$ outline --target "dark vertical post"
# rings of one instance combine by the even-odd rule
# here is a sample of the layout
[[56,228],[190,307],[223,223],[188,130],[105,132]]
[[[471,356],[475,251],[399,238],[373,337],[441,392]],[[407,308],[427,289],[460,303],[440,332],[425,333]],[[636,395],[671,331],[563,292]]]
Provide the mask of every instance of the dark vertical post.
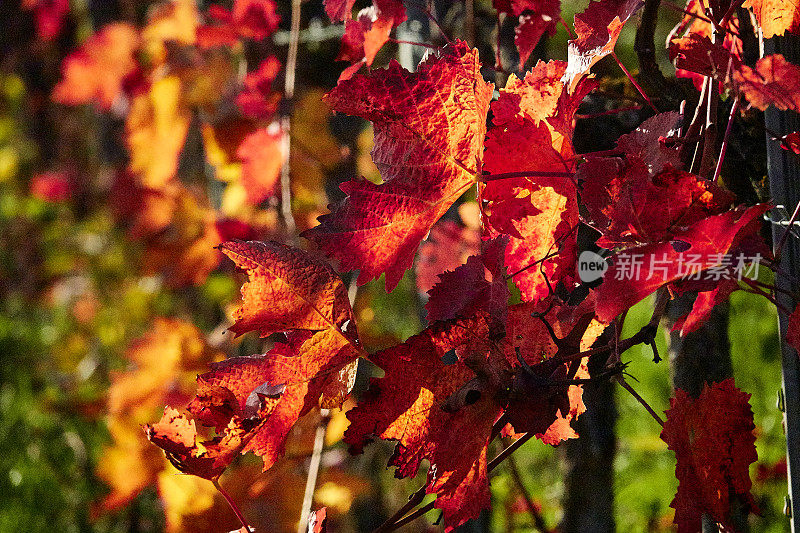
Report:
[[[789,317],[779,312],[779,323],[781,338],[784,420],[787,442],[788,483],[790,503],[787,510],[791,513],[791,531],[800,531],[800,443],[800,363],[797,352],[784,341]],[[771,195],[774,203],[786,206],[790,214],[800,199],[800,160],[793,154],[780,148],[779,143],[771,140],[771,134],[767,133],[768,170]],[[790,237],[786,242],[778,261],[780,271],[790,276],[778,275],[776,281],[777,287],[797,293],[799,288],[796,281],[800,275],[800,240]],[[770,132],[781,135],[794,131],[800,131],[800,115],[790,111],[781,111],[771,106],[765,113],[766,128]],[[786,36],[765,40],[765,55],[778,53],[794,64],[800,64],[800,37],[792,36]],[[777,298],[779,303],[788,309],[794,309],[795,302],[788,296],[778,291]],[[772,231],[774,244],[779,242],[786,227],[774,225]]]

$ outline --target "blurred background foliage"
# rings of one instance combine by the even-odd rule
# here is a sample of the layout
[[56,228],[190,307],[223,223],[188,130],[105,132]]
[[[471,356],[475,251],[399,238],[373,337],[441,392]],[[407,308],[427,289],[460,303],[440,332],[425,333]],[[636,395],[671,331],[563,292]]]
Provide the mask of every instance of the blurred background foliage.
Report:
[[[0,531],[230,531],[237,521],[208,481],[179,474],[144,437],[139,425],[157,420],[165,404],[181,405],[192,396],[194,378],[210,360],[262,352],[270,342],[248,336],[235,340],[223,333],[241,281],[228,262],[220,262],[212,246],[226,236],[285,238],[273,194],[253,204],[243,199],[241,168],[223,144],[236,125],[225,88],[249,57],[286,56],[286,43],[266,46],[251,43],[226,55],[208,55],[182,73],[182,98],[187,99],[187,142],[179,148],[178,181],[168,209],[118,206],[128,199],[120,169],[130,162],[125,139],[125,112],[103,112],[90,104],[66,107],[51,100],[63,59],[91,34],[113,20],[143,26],[155,7],[145,0],[70,1],[59,32],[48,40],[37,27],[36,10],[18,0],[3,0],[0,13],[5,29],[0,40],[0,343]],[[310,39],[301,45],[292,139],[293,210],[300,230],[313,225],[342,181],[356,174],[379,180],[369,158],[372,134],[363,122],[329,114],[319,98],[334,85],[342,65],[335,62],[339,37]],[[785,484],[784,443],[776,397],[781,382],[774,306],[751,295],[735,293],[731,301],[730,337],[737,385],[753,395],[759,462],[753,465],[754,493],[763,516],[753,521],[753,531],[783,531],[782,511]],[[651,417],[629,395],[618,393],[615,517],[619,531],[659,531],[670,529],[675,463]],[[385,466],[391,449],[375,443],[362,456],[350,457],[339,441],[347,420],[336,411],[328,428],[322,473],[315,495],[315,507],[326,505],[335,531],[369,531],[401,505],[420,482],[395,480]],[[411,271],[393,293],[386,295],[381,279],[358,290],[356,311],[365,345],[373,351],[404,339],[422,329],[420,290],[431,275],[426,262],[440,266],[442,253],[461,263],[476,245],[469,228],[475,214],[467,202],[423,246],[417,274]],[[258,531],[295,531],[317,419],[310,415],[291,435],[285,459],[265,474],[254,456],[245,456],[221,479]],[[564,488],[560,451],[531,440],[515,456],[518,478],[505,466],[493,473],[493,509],[481,527],[497,531],[533,531],[533,522],[520,489],[521,482],[551,529],[560,521]],[[653,363],[649,347],[626,353],[638,392],[660,412],[667,408],[671,392],[668,362]],[[493,62],[490,1],[475,2],[485,65]],[[329,24],[317,0],[304,4],[303,26],[321,28]],[[563,29],[536,53],[541,57],[565,57],[567,34]],[[629,313],[625,334],[633,333],[650,318],[651,304],[646,300]],[[635,66],[632,28],[627,28],[617,47],[622,61]],[[610,139],[637,126],[637,114],[615,114]],[[441,13],[453,35],[460,31],[458,12]],[[166,227],[147,233],[147,217],[167,216]],[[290,3],[280,1],[280,32],[286,33]],[[414,522],[407,530],[428,530],[436,515]],[[363,390],[372,368],[362,364],[357,390]],[[587,3],[564,4],[565,21]],[[679,16],[671,13],[660,22],[663,36]],[[389,44],[376,61],[384,64],[395,50]],[[631,94],[617,70],[610,81]],[[436,249],[437,237],[456,248]],[[158,152],[152,136],[144,150]],[[658,350],[666,354],[664,332]]]

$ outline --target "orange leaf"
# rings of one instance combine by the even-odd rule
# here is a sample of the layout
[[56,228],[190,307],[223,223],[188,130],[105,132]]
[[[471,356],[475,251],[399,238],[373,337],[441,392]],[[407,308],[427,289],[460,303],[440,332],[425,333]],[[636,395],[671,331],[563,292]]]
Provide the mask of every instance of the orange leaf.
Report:
[[135,28],[125,23],[114,23],[105,26],[98,32],[86,40],[79,49],[71,53],[62,64],[62,78],[53,91],[52,97],[54,101],[69,105],[75,105],[93,102],[104,111],[110,109],[121,92],[124,78],[134,72],[137,64],[133,55],[139,44],[139,36]]
[[[235,313],[236,323],[230,328],[237,336],[250,331],[258,331],[262,338],[276,332],[297,329],[314,331],[333,330],[343,337],[355,329],[353,313],[344,284],[328,264],[304,251],[274,242],[228,242],[221,245],[220,250],[233,260],[240,269],[247,271],[250,281],[242,286],[243,303]],[[353,333],[351,338],[356,340],[357,334]]]
[[376,71],[341,82],[326,98],[335,110],[360,116],[373,122],[375,134],[373,157],[385,181],[379,186],[363,180],[352,180],[340,186],[348,197],[331,207],[331,213],[320,217],[320,225],[303,234],[337,260],[343,270],[360,269],[357,283],[362,284],[386,272],[386,288],[392,290],[411,264],[418,245],[433,225],[474,182],[480,164],[486,117],[493,87],[484,81],[480,73],[477,52],[461,41],[443,50],[440,56],[430,56],[415,73],[409,73],[393,61],[387,70]]
[[797,0],[746,0],[742,7],[751,8],[763,32],[765,38],[770,38],[777,35],[783,35],[786,31],[797,34],[800,30],[800,5]]

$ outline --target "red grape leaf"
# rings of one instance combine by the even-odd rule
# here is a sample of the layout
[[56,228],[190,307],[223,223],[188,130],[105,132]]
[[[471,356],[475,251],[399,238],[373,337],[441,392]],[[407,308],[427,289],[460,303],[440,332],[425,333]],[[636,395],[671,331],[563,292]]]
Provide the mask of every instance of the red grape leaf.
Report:
[[308,529],[308,533],[327,533],[327,510],[325,506],[311,513],[309,517]]
[[401,344],[375,354],[370,359],[385,371],[385,377],[371,379],[369,389],[359,403],[347,415],[351,423],[344,437],[354,453],[359,453],[372,436],[399,441],[389,464],[397,467],[395,477],[415,476],[423,458],[430,462],[427,493],[438,493],[437,508],[443,508],[445,528],[449,530],[478,515],[480,510],[489,506],[488,478],[486,468],[486,451],[493,423],[501,412],[501,407],[492,397],[491,391],[470,389],[467,398],[457,410],[447,409],[448,400],[477,376],[460,359],[448,365],[441,359],[452,349],[463,357],[470,357],[469,352],[475,351],[479,360],[487,351],[488,330],[480,318],[451,322],[439,322]]
[[268,120],[274,115],[282,98],[281,93],[272,89],[273,83],[281,69],[281,63],[276,57],[270,56],[263,61],[255,71],[248,73],[245,77],[242,89],[236,98],[236,103],[242,113],[247,116],[256,119]]
[[377,53],[388,39],[392,28],[392,19],[386,17],[373,5],[360,11],[356,19],[347,21],[345,27],[345,33],[342,39],[340,52],[336,59],[353,63],[364,62],[367,66],[371,65]]
[[386,290],[392,290],[412,263],[417,246],[434,224],[475,181],[480,164],[492,85],[484,82],[480,72],[477,52],[459,41],[420,64],[417,72],[411,74],[393,61],[389,68],[343,81],[326,97],[334,110],[360,116],[373,122],[374,132],[373,159],[381,172],[383,183],[377,185],[365,180],[352,180],[340,185],[347,197],[339,203],[330,206],[331,213],[319,218],[320,225],[302,234],[338,261],[342,270],[360,269],[357,283],[362,284],[386,272]]
[[685,391],[678,389],[671,400],[661,437],[675,453],[677,458],[676,475],[679,481],[678,491],[670,506],[676,509],[674,521],[680,533],[701,531],[701,516],[706,512],[716,521],[731,528],[730,514],[732,498],[739,499],[746,512],[758,512],[750,488],[749,465],[757,460],[754,431],[753,413],[749,404],[750,395],[736,388],[733,378],[724,381],[704,387],[698,399],[693,399]]
[[272,0],[235,0],[232,13],[233,22],[237,31],[241,36],[258,40],[262,40],[268,37],[277,29],[280,22],[280,17],[276,10],[276,3]]
[[641,0],[593,0],[582,13],[576,15],[574,24],[577,38],[569,41],[568,56],[568,65],[564,78],[572,93],[579,80],[586,75],[594,64],[607,55],[612,53],[617,40],[624,25],[630,17],[645,3]]
[[689,313],[685,316],[676,321],[672,329],[680,331],[681,337],[698,329],[708,318],[714,307],[728,299],[733,292],[739,289],[738,281],[731,279],[720,280],[716,286],[712,290],[699,292]]
[[30,194],[34,197],[45,201],[54,202],[61,202],[69,200],[73,195],[75,187],[74,178],[70,173],[62,171],[52,171],[34,175],[31,179],[29,186]]
[[590,158],[581,167],[579,173],[585,177],[582,181],[583,201],[596,227],[603,235],[598,241],[598,245],[608,248],[627,243],[653,243],[669,239],[676,232],[710,215],[717,214],[729,208],[733,202],[733,196],[709,181],[688,172],[677,170],[670,166],[651,177],[644,161],[631,155],[624,161],[618,158]]
[[[271,394],[278,390],[283,392],[272,413],[243,451],[253,451],[262,458],[265,470],[269,469],[283,453],[287,436],[299,418],[321,405],[329,408],[341,405],[353,384],[355,376],[355,361],[359,354],[352,345],[331,329],[314,333],[298,331],[289,334],[288,343],[277,343],[270,352],[262,356],[236,357],[211,365],[212,370],[198,378],[199,382],[218,387],[225,387],[232,392],[242,410],[252,403],[259,392]],[[191,402],[190,409],[207,425],[217,425],[216,419],[204,413],[199,402]]]
[[499,325],[504,325],[506,320],[509,292],[505,277],[504,254],[507,238],[500,237],[482,243],[480,255],[469,256],[466,263],[440,275],[438,283],[428,291],[429,299],[425,307],[428,312],[427,318],[429,322],[469,317],[480,311],[486,311]]
[[357,342],[354,319],[346,288],[341,280],[329,265],[304,251],[274,242],[251,241],[247,242],[226,242],[218,248],[234,261],[239,268],[247,272],[249,279],[242,287],[243,303],[235,312],[236,322],[230,328],[237,336],[250,331],[256,331],[263,337],[276,332],[297,329],[315,331],[331,330],[349,341]]
[[[540,63],[521,82],[512,76],[506,88],[501,90],[499,100],[492,105],[494,126],[489,130],[485,144],[484,171],[490,173],[481,191],[489,236],[505,234],[511,237],[506,252],[506,265],[524,300],[533,301],[545,297],[550,291],[547,281],[554,288],[561,280],[570,287],[574,278],[576,228],[578,221],[577,191],[571,177],[574,167],[571,139],[573,115],[579,101],[591,84],[581,85],[573,95],[566,94],[559,77],[565,67],[563,62]],[[491,175],[510,172],[550,173],[555,172],[565,173],[564,177],[526,177],[491,180]],[[514,146],[515,150],[509,151],[508,146]]]
[[680,169],[679,145],[676,143],[670,146],[665,143],[668,138],[676,135],[679,131],[678,124],[681,118],[680,113],[672,111],[656,115],[647,119],[631,133],[620,136],[616,146],[629,156],[634,156],[644,162],[651,176],[660,172],[668,165]]
[[765,38],[770,38],[777,35],[783,35],[786,31],[797,34],[800,30],[800,3],[796,0],[745,0],[743,7],[751,8],[763,32]]
[[331,20],[335,22],[349,20],[352,14],[352,10],[356,0],[324,0],[325,10]]
[[560,0],[534,0],[525,2],[525,13],[519,12],[519,22],[515,30],[515,36],[514,40],[519,54],[519,66],[522,71],[530,55],[544,34],[554,35],[561,17]]
[[800,111],[800,67],[789,62],[780,53],[761,58],[757,62],[754,69],[744,64],[732,74],[734,82],[753,106],[764,111],[769,105],[773,105],[782,110]]
[[70,10],[69,0],[22,0],[22,8],[33,11],[37,37],[44,41],[51,41],[58,37],[61,31],[64,21]]
[[800,132],[795,131],[773,140],[780,140],[780,144],[781,148],[785,150],[790,151],[797,155],[800,155]]
[[[196,440],[197,433],[194,421],[188,419],[176,410],[169,407],[165,408],[162,419],[155,424],[143,426],[149,441],[163,449],[171,463],[180,471],[207,479],[217,479],[231,462],[237,457],[256,434],[273,411],[278,402],[279,394],[273,395],[261,395],[253,413],[246,414],[240,410],[229,412],[225,415],[228,419],[220,436],[198,444]],[[231,392],[219,387],[215,393],[220,396],[224,391]]]
[[731,53],[725,46],[712,43],[709,36],[690,33],[687,37],[672,40],[669,45],[669,57],[674,63],[677,69],[705,76],[723,79],[731,72],[740,66],[740,61],[737,55]]
[[[604,276],[604,280],[597,290],[597,318],[605,324],[663,285],[681,278],[687,274],[685,253],[695,255],[704,269],[721,265],[720,254],[726,254],[745,238],[757,234],[761,216],[771,207],[765,203],[748,208],[739,207],[718,215],[708,217],[675,234],[672,241],[658,242],[623,250],[628,260],[622,261],[619,255]],[[641,267],[639,271],[634,267],[638,263]]]
[[442,220],[433,226],[427,239],[420,246],[415,269],[418,292],[426,293],[437,283],[441,274],[455,269],[466,262],[469,257],[480,252],[480,235],[477,230],[467,227],[460,227],[456,222],[449,220]]
[[99,31],[90,37],[75,51],[70,54],[62,63],[62,78],[53,91],[52,97],[54,101],[69,105],[75,105],[93,102],[102,110],[109,110],[122,90],[125,77],[133,73],[137,65],[133,54],[139,45],[139,34],[133,26],[123,23],[114,23],[105,26]]

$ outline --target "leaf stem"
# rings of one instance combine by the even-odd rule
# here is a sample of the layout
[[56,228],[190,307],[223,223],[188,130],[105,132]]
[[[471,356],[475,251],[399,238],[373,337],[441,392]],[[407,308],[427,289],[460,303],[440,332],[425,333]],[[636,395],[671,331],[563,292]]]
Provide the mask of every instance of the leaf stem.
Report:
[[246,531],[250,532],[255,531],[248,524],[245,518],[233,499],[231,497],[221,486],[218,481],[218,477],[211,480],[211,481],[214,486],[224,498]]
[[536,528],[544,533],[548,533],[550,530],[547,526],[542,515],[529,494],[522,479],[520,472],[513,457],[508,457],[507,464],[513,480],[523,499],[532,517]]

